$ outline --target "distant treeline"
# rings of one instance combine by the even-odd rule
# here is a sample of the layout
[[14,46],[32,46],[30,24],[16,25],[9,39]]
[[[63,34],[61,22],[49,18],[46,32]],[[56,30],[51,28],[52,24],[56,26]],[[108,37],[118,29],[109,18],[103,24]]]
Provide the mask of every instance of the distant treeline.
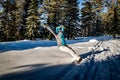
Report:
[[[33,40],[37,38],[44,39],[54,39],[54,36],[48,31],[42,27],[43,22],[47,22],[53,30],[54,32],[55,30],[55,29],[59,24],[59,22],[60,20],[65,27],[65,37],[68,39],[74,39],[75,37],[93,36],[108,35],[106,34],[113,35],[113,37],[116,37],[116,35],[120,35],[120,0],[83,0],[83,2],[78,2],[81,0],[0,0],[0,41],[11,41],[27,39]],[[81,3],[82,5],[82,7],[78,5]]]

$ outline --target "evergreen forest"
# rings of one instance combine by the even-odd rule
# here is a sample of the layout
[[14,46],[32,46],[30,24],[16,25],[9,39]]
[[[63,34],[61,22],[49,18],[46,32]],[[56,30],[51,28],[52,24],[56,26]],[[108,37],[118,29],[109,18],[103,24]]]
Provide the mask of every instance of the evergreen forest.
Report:
[[[59,26],[59,22],[61,21],[65,28],[65,32],[64,32],[66,39],[74,39],[77,37],[82,37],[97,36],[110,35],[114,37],[112,38],[115,38],[120,35],[120,0],[83,0],[81,3],[81,0],[0,0],[0,42],[5,41],[14,41],[26,39],[33,40],[38,39],[47,40],[45,39],[53,40],[55,39],[53,35],[46,29],[42,26],[44,22],[47,22],[48,24],[54,32],[57,26]],[[81,4],[82,6],[79,5]]]

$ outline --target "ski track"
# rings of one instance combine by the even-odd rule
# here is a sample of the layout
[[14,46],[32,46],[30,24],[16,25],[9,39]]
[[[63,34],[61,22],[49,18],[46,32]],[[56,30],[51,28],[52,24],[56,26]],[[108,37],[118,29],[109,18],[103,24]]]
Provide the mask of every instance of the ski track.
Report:
[[120,41],[118,40],[111,40],[109,41],[105,41],[97,43],[98,44],[94,46],[94,51],[89,52],[91,55],[86,58],[84,58],[84,59],[81,63],[81,64],[75,67],[73,67],[73,69],[67,73],[64,77],[61,78],[61,80],[120,80],[120,67],[119,69],[120,63],[120,49],[119,51],[120,45]]

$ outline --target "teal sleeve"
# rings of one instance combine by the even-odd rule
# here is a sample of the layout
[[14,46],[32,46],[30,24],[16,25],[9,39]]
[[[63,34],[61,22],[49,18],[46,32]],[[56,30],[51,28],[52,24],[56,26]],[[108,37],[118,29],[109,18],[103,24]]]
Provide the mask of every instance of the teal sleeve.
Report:
[[60,29],[59,25],[57,28],[56,26],[56,33],[60,32],[59,31],[59,27]]
[[62,32],[64,32],[64,26],[62,25],[57,27],[56,28],[56,33],[59,33],[60,28],[62,27]]
[[62,24],[62,32],[64,32],[64,26]]

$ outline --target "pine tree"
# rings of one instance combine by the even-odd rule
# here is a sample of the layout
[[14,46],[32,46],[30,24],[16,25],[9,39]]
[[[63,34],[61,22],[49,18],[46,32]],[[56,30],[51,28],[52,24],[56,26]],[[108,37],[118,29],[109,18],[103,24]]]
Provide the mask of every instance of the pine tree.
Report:
[[101,15],[104,8],[104,0],[90,0],[90,1],[92,5],[92,12],[95,13],[94,17],[94,21],[93,25],[94,23],[93,28],[92,35],[94,36],[98,36],[103,34],[103,31],[102,20],[101,16],[102,17]]
[[[38,18],[37,9],[38,5],[37,3],[38,1],[41,2],[41,0],[2,0],[4,1],[0,1],[0,4],[3,9],[1,13],[0,14],[0,19],[1,17],[0,22],[0,41],[16,40],[25,39],[27,35],[27,38],[28,36],[30,40],[30,38],[32,39],[36,37],[38,37],[39,32],[38,27],[39,26],[38,22]],[[32,30],[30,31],[34,33],[32,34],[27,31]],[[33,25],[32,27],[28,27],[30,24],[30,26]],[[31,35],[35,35],[33,36],[31,38]],[[25,35],[26,32],[26,36]]]
[[[55,26],[56,28],[59,24],[59,21],[63,21],[65,18],[65,14],[66,0],[44,0],[43,3],[44,13],[47,13],[48,18],[47,21],[50,26],[52,26],[52,29],[55,30]],[[48,39],[52,39],[53,37],[51,33],[48,33],[50,32],[45,30],[44,33],[48,35],[44,35],[50,38]]]
[[120,2],[119,0],[110,0],[112,1],[107,1],[106,3],[108,10],[109,11],[105,14],[107,15],[106,18],[107,16],[107,21],[106,28],[105,28],[107,33],[113,35],[114,39],[118,33],[119,35],[120,33],[119,34],[120,31],[120,26],[119,28],[120,24],[120,21],[119,23],[120,18],[119,13],[120,11],[119,10],[120,6],[119,8]]
[[39,18],[37,10],[38,10],[38,1],[36,0],[26,0],[26,5],[28,6],[25,6],[27,11],[26,14],[26,32],[27,30],[26,35],[27,40],[28,39],[32,39],[32,40],[38,37],[39,37],[39,21],[38,23]]
[[113,23],[112,31],[113,33],[112,34],[115,39],[116,37],[116,35],[120,35],[120,14],[119,16],[120,8],[120,0],[114,1],[116,0],[113,0],[113,12],[114,10]]
[[54,27],[54,28],[59,25],[59,21],[62,21],[64,26],[65,26],[66,31],[65,32],[67,33],[65,33],[68,39],[70,38],[74,38],[76,32],[75,31],[77,30],[74,30],[79,28],[75,27],[79,25],[77,23],[79,20],[78,16],[79,14],[78,4],[77,0],[44,0],[44,7],[45,9],[48,13],[48,21],[49,25],[53,25]]
[[120,0],[117,0],[116,7],[116,12],[118,21],[117,22],[117,33],[115,34],[120,35],[120,14],[119,16],[120,12]]
[[13,30],[14,32],[13,28],[15,27],[13,25],[12,12],[14,9],[14,1],[8,0],[6,1],[2,1],[3,12],[2,21],[3,26],[2,24],[3,27],[3,30],[5,30],[1,33],[3,33],[3,37],[2,38],[6,41],[10,40],[14,40],[15,38]]
[[20,33],[19,35],[20,30],[22,23],[21,25],[22,20],[21,19],[23,18],[19,17],[22,15],[22,12],[19,11],[23,11],[21,9],[22,5],[19,4],[21,3],[20,0],[18,4],[17,1],[11,0],[6,0],[8,1],[4,1],[0,2],[2,3],[3,10],[2,14],[3,13],[1,17],[2,22],[1,20],[2,28],[2,33],[1,31],[2,35],[1,36],[3,41],[14,40],[19,40],[20,38]]
[[65,13],[66,1],[64,0],[44,0],[43,2],[44,8],[48,14],[48,23],[50,24],[54,24],[52,25],[57,26],[59,21],[60,21],[64,19],[65,19]]
[[77,35],[75,34],[79,32],[75,32],[78,31],[79,27],[78,29],[79,24],[78,26],[79,18],[79,11],[78,4],[77,0],[66,0],[67,2],[67,8],[65,12],[66,12],[65,15],[66,13],[65,23],[66,21],[65,25],[66,23],[66,31],[67,39],[72,38],[73,38]]
[[87,1],[83,3],[84,6],[81,10],[81,16],[82,14],[81,19],[82,27],[83,33],[82,31],[83,35],[84,36],[92,36],[92,32],[94,27],[94,22],[95,14],[96,13],[92,12],[92,6],[91,2]]
[[4,24],[4,19],[5,21],[4,17],[3,6],[1,1],[0,4],[0,41],[4,41],[4,35],[5,37],[4,32],[5,31]]
[[23,30],[24,32],[23,27],[24,29],[23,20],[23,15],[24,11],[23,10],[25,2],[24,0],[18,0],[20,1],[15,1],[14,4],[14,9],[12,13],[13,18],[12,16],[13,20],[13,24],[15,24],[12,26],[15,26],[15,40],[19,40],[24,38],[24,35]]

